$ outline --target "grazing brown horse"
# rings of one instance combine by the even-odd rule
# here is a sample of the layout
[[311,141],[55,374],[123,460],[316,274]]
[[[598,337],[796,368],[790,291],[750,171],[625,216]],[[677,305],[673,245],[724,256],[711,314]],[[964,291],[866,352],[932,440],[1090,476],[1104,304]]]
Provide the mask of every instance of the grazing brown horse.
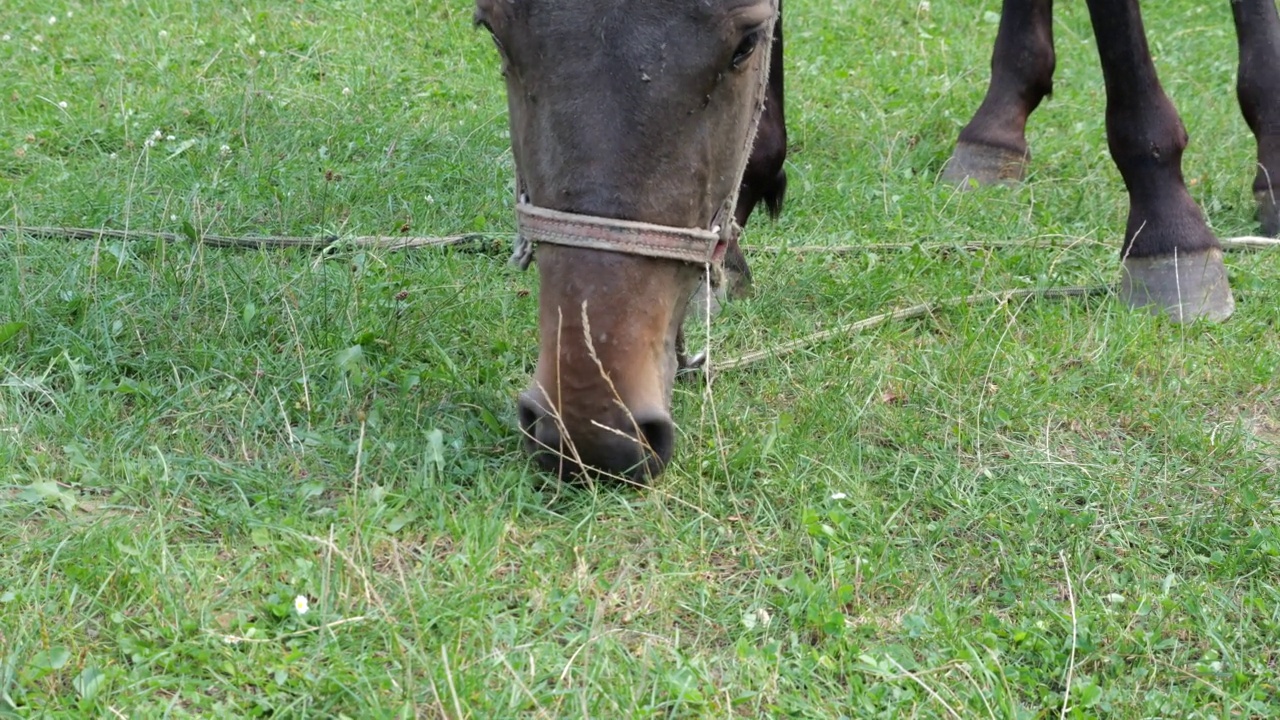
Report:
[[[568,476],[588,468],[639,483],[659,474],[672,455],[676,434],[669,410],[677,363],[676,342],[691,294],[712,263],[718,263],[737,240],[735,213],[740,184],[763,109],[777,0],[477,0],[475,22],[490,31],[501,56],[508,98],[510,131],[517,176],[518,260],[527,264],[535,250],[540,282],[538,360],[531,387],[518,397],[518,416],[527,444],[544,468]],[[780,190],[764,201],[781,202]]]
[[[540,352],[532,386],[519,397],[519,417],[528,445],[545,468],[569,475],[590,468],[638,482],[658,475],[672,456],[675,438],[670,409],[679,334],[690,296],[709,261],[724,261],[730,286],[745,287],[750,278],[735,232],[761,200],[776,214],[787,183],[782,167],[786,146],[778,0],[477,0],[476,22],[490,30],[502,56],[518,182],[519,257],[527,264],[538,245]],[[1106,84],[1108,146],[1128,189],[1131,209],[1121,255],[1125,271],[1122,296],[1130,305],[1168,313],[1176,320],[1228,318],[1234,307],[1218,242],[1185,187],[1180,166],[1188,135],[1159,83],[1146,41],[1137,0],[1087,0]],[[988,183],[1022,179],[1028,157],[1024,124],[1051,87],[1054,58],[1051,28],[1052,0],[1005,0],[987,95],[944,170],[945,180]],[[1260,147],[1255,191],[1265,232],[1280,231],[1280,214],[1270,183],[1280,167],[1280,26],[1273,0],[1232,0],[1240,48],[1239,100]]]
[[[1225,319],[1235,308],[1224,270],[1220,245],[1185,186],[1180,159],[1189,139],[1175,108],[1160,85],[1147,44],[1137,0],[1087,0],[1107,90],[1106,123],[1109,149],[1129,192],[1130,210],[1121,254],[1123,267],[1121,297],[1133,307],[1149,307],[1182,322],[1198,318]],[[985,99],[963,131],[942,177],[951,181],[989,183],[1022,179],[1029,155],[1025,134],[1027,118],[1051,90],[1055,59],[1051,26],[1052,0],[1005,0],[992,58],[992,77]],[[1273,235],[1280,231],[1280,215],[1273,190],[1273,178],[1280,180],[1280,18],[1273,0],[1231,0],[1239,51],[1238,98],[1245,118],[1258,142],[1258,167],[1253,187],[1263,231]]]

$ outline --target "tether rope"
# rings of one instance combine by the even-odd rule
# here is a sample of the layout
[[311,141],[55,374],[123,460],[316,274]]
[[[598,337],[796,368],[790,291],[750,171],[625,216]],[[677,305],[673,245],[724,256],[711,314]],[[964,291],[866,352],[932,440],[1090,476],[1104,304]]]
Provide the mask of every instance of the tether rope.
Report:
[[[388,249],[392,251],[421,248],[445,248],[473,244],[505,242],[515,237],[510,233],[488,233],[480,232],[441,236],[287,236],[265,235],[231,236],[214,234],[96,228],[0,225],[0,234],[22,234],[50,239],[81,240],[114,239],[132,242],[158,240],[171,243],[192,242],[216,247],[258,249],[325,249],[347,246]],[[745,253],[752,254],[823,254],[838,255],[919,249],[927,251],[1008,249],[1035,247],[1029,241],[990,241],[979,243],[970,242],[882,243],[847,245],[742,246]],[[1224,250],[1266,249],[1280,246],[1280,239],[1256,236],[1241,236],[1220,239]],[[1060,236],[1046,236],[1052,239],[1068,239]]]
[[393,251],[426,247],[442,248],[488,241],[496,242],[502,239],[501,235],[478,233],[428,237],[366,236],[347,237],[335,236],[229,236],[199,233],[192,234],[144,230],[123,230],[68,227],[0,225],[0,234],[22,234],[50,239],[83,240],[114,239],[133,242],[151,240],[173,243],[186,241],[218,247],[257,249],[278,249],[295,248],[323,250],[333,247],[349,246],[382,248]]
[[1037,289],[1032,288],[985,292],[924,303],[869,317],[865,319],[808,335],[765,350],[751,352],[712,364],[712,371],[717,372],[741,368],[765,360],[783,356],[833,338],[853,334],[893,321],[918,318],[930,314],[944,307],[956,305],[976,305],[980,303],[993,301],[1002,305],[1012,300],[1030,297],[1049,299],[1054,298],[1093,296],[1110,293],[1115,289],[1112,285],[1072,286]]
[[[66,227],[0,225],[0,234],[19,234],[50,239],[79,240],[111,239],[134,242],[140,241],[191,242],[217,247],[251,249],[308,249],[325,251],[349,246],[394,251],[419,248],[446,248],[477,244],[492,244],[495,249],[504,248],[511,234],[474,233],[444,236],[324,236],[310,237],[288,236],[229,236],[198,233],[179,233],[142,230],[121,230]],[[1112,285],[1021,289],[985,292],[918,304],[812,334],[762,350],[747,353],[712,364],[711,372],[739,369],[765,360],[784,356],[836,337],[851,335],[889,322],[926,316],[944,307],[994,302],[1002,304],[1021,298],[1059,298],[1092,296],[1114,292]],[[744,246],[748,254],[828,254],[835,255],[920,249],[925,251],[978,250],[1035,247],[1026,242],[998,241],[986,243],[885,243],[857,245]],[[1256,236],[1241,236],[1220,239],[1223,250],[1266,249],[1280,247],[1280,239]]]

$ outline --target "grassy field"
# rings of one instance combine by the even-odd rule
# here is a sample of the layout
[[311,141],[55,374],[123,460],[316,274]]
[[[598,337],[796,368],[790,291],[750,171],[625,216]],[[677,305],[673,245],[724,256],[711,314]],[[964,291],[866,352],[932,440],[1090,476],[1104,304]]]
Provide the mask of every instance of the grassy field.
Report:
[[[1256,717],[1280,715],[1280,389],[1280,254],[1246,253],[1227,257],[1239,309],[1226,325],[1180,327],[1123,310],[1111,297],[952,309],[820,346],[676,390],[677,461],[651,490],[564,486],[534,471],[519,450],[513,400],[535,363],[537,276],[507,268],[503,252],[247,251],[155,242],[63,241],[5,234],[0,253],[0,717],[184,717]],[[6,2],[0,25],[0,223],[248,234],[437,234],[512,231],[511,165],[498,63],[467,2]],[[750,226],[750,245],[952,244],[842,255],[753,254],[757,295],[727,307],[708,340],[723,358],[915,302],[985,290],[1114,282],[1127,203],[1104,142],[1101,77],[1083,3],[1059,3],[1057,92],[1032,121],[1033,172],[1025,186],[957,193],[934,180],[985,87],[997,2],[787,2],[791,195],[783,219]],[[1253,142],[1234,102],[1235,47],[1227,5],[1169,0],[1145,8],[1159,71],[1193,138],[1184,166],[1194,194],[1221,236],[1252,233]],[[1011,241],[1019,245],[981,252],[963,245]]]

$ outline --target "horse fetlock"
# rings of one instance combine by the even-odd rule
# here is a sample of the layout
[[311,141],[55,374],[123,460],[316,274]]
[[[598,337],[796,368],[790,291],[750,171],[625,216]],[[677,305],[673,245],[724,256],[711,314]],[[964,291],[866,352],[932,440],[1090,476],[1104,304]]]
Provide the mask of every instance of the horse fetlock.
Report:
[[1257,215],[1263,235],[1274,236],[1280,234],[1280,207],[1277,203],[1277,198],[1280,194],[1280,132],[1257,133],[1257,166],[1253,187],[1257,210]]
[[1280,236],[1280,206],[1277,202],[1277,194],[1280,190],[1265,189],[1267,190],[1255,190],[1254,195],[1256,203],[1256,214],[1262,234],[1272,237]]

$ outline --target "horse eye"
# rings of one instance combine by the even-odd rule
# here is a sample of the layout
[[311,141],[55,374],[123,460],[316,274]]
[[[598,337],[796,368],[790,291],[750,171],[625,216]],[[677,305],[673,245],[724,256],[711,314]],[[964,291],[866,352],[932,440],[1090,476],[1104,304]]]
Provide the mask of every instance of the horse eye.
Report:
[[731,62],[731,68],[737,70],[753,54],[759,43],[762,30],[754,30],[746,35],[735,50]]

